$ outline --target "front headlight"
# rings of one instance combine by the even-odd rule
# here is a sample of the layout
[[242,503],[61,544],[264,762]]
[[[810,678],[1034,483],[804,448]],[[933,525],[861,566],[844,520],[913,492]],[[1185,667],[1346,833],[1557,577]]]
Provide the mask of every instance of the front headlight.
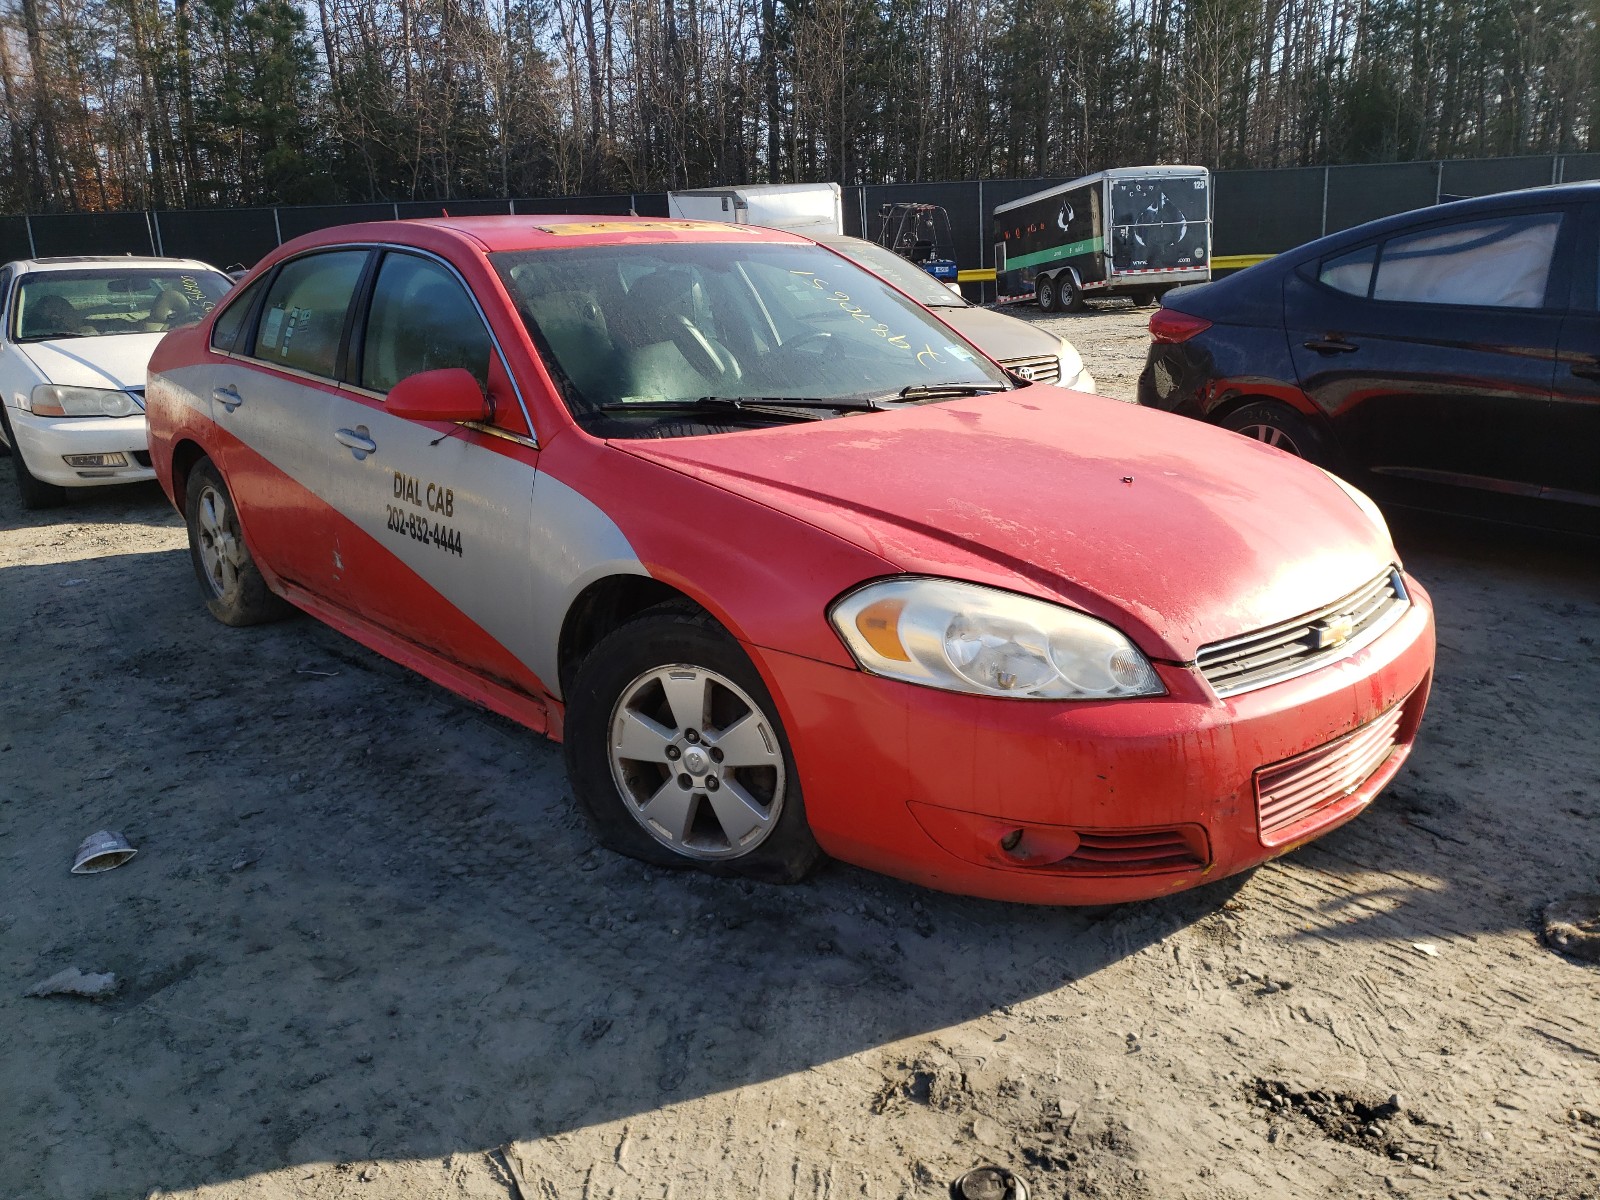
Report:
[[1387,538],[1391,537],[1390,532],[1385,519],[1375,503],[1368,495],[1332,472],[1324,469],[1324,473],[1333,482],[1340,487],[1383,534]]
[[131,396],[123,391],[44,384],[33,388],[28,409],[37,416],[70,417],[87,417],[102,416],[118,418],[135,415],[141,411]]
[[1064,338],[1059,340],[1058,359],[1060,371],[1059,379],[1062,386],[1070,387],[1075,380],[1083,373],[1084,365],[1080,354],[1070,342]]
[[860,666],[873,674],[950,691],[1028,699],[1087,700],[1159,695],[1165,691],[1149,661],[1122,633],[1091,616],[1053,604],[973,584],[928,578],[900,578],[869,584],[836,601],[828,617]]

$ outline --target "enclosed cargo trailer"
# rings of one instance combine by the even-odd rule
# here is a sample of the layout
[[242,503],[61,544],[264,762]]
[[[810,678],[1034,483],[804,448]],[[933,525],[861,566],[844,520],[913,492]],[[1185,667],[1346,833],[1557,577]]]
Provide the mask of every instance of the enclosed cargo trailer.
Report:
[[844,233],[841,187],[836,183],[781,185],[742,185],[668,192],[669,217],[706,221],[756,225],[809,235]]
[[1211,227],[1209,171],[1199,166],[1149,166],[1108,169],[994,208],[993,235],[998,300],[1003,303],[1035,299],[1044,311],[1078,311],[1089,296],[1131,295],[1137,302],[1151,303],[1171,287],[1210,279]]

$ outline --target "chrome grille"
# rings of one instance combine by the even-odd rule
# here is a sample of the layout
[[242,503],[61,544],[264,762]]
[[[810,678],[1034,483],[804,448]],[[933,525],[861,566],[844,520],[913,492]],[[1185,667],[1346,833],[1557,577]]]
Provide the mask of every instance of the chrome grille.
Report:
[[1059,358],[1053,355],[1029,356],[1000,360],[1002,366],[1014,373],[1033,382],[1044,383],[1058,383],[1061,375]]
[[1396,745],[1404,708],[1399,705],[1350,734],[1293,759],[1257,771],[1256,784],[1259,830],[1263,844],[1272,845],[1290,839],[1292,827],[1301,825],[1326,808],[1356,792],[1388,760]]
[[1348,656],[1372,641],[1397,621],[1410,604],[1398,568],[1390,568],[1358,591],[1316,612],[1246,635],[1201,647],[1195,665],[1219,696],[1226,697],[1259,688],[1312,671],[1325,664]]

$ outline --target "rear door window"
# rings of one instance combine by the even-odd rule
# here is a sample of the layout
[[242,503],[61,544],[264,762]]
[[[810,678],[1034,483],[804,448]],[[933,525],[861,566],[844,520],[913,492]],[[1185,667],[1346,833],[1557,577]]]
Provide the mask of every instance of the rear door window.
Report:
[[266,297],[255,339],[253,356],[272,366],[281,366],[332,379],[339,377],[338,360],[351,301],[368,258],[368,250],[347,250],[312,254],[290,261],[281,268]]
[[1544,307],[1562,217],[1558,212],[1495,217],[1430,228],[1385,241],[1373,281],[1372,298],[1383,301],[1528,309]]

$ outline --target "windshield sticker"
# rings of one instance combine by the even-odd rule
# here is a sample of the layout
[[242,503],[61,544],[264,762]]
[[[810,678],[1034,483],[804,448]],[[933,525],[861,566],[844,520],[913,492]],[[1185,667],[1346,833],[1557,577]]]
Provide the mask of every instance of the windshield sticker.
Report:
[[274,308],[268,312],[263,323],[261,338],[262,346],[268,349],[275,349],[284,315],[284,310],[280,308]]
[[962,361],[974,361],[976,356],[966,349],[951,344],[947,344],[942,348],[946,353],[955,358]]

